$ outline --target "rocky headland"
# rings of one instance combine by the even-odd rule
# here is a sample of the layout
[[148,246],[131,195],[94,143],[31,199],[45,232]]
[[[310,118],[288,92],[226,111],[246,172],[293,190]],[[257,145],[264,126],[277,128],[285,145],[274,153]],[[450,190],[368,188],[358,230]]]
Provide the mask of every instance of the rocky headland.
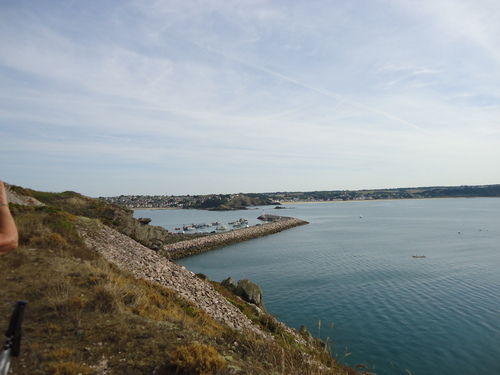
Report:
[[[27,315],[23,327],[28,336],[29,345],[24,345],[21,357],[10,366],[16,374],[151,374],[283,374],[356,374],[355,370],[338,364],[328,351],[328,346],[303,329],[299,332],[290,328],[265,311],[262,290],[249,280],[240,280],[236,283],[229,278],[219,284],[192,272],[168,259],[191,254],[275,233],[308,223],[295,218],[269,217],[270,223],[168,244],[166,239],[179,237],[133,218],[128,210],[72,192],[45,193],[9,186],[10,206],[20,233],[20,248],[0,258],[0,281],[5,293],[0,305],[0,313],[8,317],[12,301],[21,299],[29,301]],[[157,251],[137,241],[147,244],[156,241]]]

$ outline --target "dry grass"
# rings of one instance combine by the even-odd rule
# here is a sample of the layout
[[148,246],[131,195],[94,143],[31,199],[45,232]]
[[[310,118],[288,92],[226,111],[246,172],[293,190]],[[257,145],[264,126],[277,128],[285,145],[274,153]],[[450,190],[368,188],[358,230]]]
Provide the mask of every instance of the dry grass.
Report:
[[170,356],[171,367],[175,370],[176,373],[185,374],[193,374],[208,375],[223,372],[227,367],[226,361],[220,355],[216,349],[212,346],[194,342],[188,345],[183,345],[176,348]]
[[28,300],[28,305],[23,325],[24,331],[21,357],[13,360],[11,366],[13,373],[22,375],[51,374],[98,374],[109,368],[115,374],[150,374],[156,370],[158,374],[178,373],[193,374],[353,374],[354,370],[338,366],[321,345],[298,346],[272,316],[258,314],[256,309],[220,286],[219,290],[257,324],[274,336],[274,340],[266,340],[257,335],[234,331],[217,323],[209,316],[168,289],[144,280],[138,280],[110,264],[92,250],[85,247],[73,227],[75,217],[57,208],[48,207],[36,209],[15,207],[14,214],[21,235],[20,248],[0,258],[0,283],[3,289],[0,311],[5,328],[15,300]]

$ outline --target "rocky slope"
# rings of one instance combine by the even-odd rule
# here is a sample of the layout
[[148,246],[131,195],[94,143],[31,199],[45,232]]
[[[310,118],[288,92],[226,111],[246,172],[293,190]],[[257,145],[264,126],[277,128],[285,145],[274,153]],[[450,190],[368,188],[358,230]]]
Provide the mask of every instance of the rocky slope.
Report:
[[[137,278],[142,278],[169,288],[188,300],[207,313],[215,320],[237,330],[246,329],[269,338],[271,337],[255,325],[237,308],[229,302],[215,290],[210,283],[197,277],[194,273],[168,260],[154,251],[141,245],[127,236],[120,233],[113,229],[94,221],[81,219],[77,225],[79,233],[88,247],[96,250],[108,260],[122,269],[131,273]],[[292,335],[298,343],[305,344],[305,340],[294,330],[287,328],[288,332]]]
[[40,206],[45,205],[39,201],[31,195],[27,189],[22,188],[5,183],[8,201],[12,203],[17,204],[31,206]]

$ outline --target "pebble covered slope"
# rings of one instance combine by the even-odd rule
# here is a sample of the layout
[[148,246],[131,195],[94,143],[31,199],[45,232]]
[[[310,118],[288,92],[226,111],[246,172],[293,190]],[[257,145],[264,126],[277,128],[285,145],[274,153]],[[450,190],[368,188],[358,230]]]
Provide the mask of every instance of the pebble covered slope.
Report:
[[138,243],[129,237],[97,222],[84,220],[78,226],[79,233],[87,245],[96,250],[108,260],[122,269],[132,273],[136,277],[148,280],[172,289],[180,295],[211,315],[215,320],[237,329],[247,328],[253,331],[261,331],[253,323],[234,306],[212,288],[209,283],[199,278],[193,273],[159,255],[152,250]]

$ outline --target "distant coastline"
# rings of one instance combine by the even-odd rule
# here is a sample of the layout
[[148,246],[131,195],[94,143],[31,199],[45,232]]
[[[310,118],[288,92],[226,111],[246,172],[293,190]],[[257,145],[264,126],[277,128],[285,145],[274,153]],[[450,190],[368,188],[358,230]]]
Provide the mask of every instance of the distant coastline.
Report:
[[153,211],[158,210],[181,210],[184,208],[180,207],[127,207],[130,209],[134,211],[143,210]]
[[312,201],[305,201],[283,202],[280,204],[285,205],[302,204],[315,203],[333,203],[356,202],[363,202],[386,201],[391,201],[414,200],[421,200],[444,199],[463,199],[468,198],[466,199],[481,198],[500,198],[500,197],[483,197],[479,196],[477,197],[432,197],[410,198],[397,198],[375,199],[363,199],[349,200],[345,201],[341,200],[321,201],[322,200]]
[[[347,200],[348,201],[340,200],[334,200],[326,201],[324,200],[306,201],[280,202],[281,209],[293,209],[293,207],[287,207],[285,206],[296,204],[327,203],[359,202],[382,201],[390,201],[413,200],[420,200],[443,199],[481,198],[500,198],[500,197],[425,197],[421,198],[398,198],[376,199],[370,199]],[[145,211],[168,210],[184,210],[187,208],[177,207],[128,207],[134,211]],[[270,210],[275,208],[268,207],[269,211]],[[255,208],[248,208],[251,209],[257,209]]]
[[493,185],[430,187],[359,190],[350,191],[344,190],[297,192],[289,192],[222,194],[170,196],[164,195],[126,195],[98,198],[109,203],[118,204],[134,210],[139,209],[143,210],[152,209],[185,209],[222,210],[226,211],[248,209],[248,207],[267,206],[275,206],[292,204],[355,201],[391,200],[412,199],[453,198],[500,197],[500,184]]

